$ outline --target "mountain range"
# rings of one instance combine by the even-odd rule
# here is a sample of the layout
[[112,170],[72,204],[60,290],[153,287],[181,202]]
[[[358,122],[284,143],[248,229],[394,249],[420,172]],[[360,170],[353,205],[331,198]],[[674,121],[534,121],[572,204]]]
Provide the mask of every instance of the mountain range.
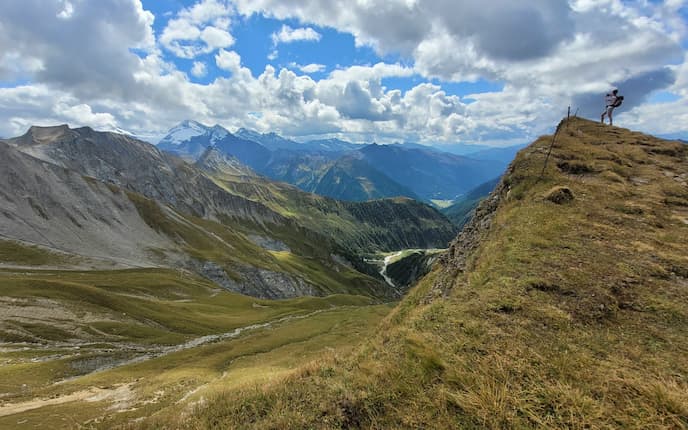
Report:
[[[496,149],[480,146],[473,148],[474,154],[457,155],[431,147],[411,143],[386,145],[368,144],[355,144],[337,139],[317,140],[300,143],[272,133],[263,134],[241,128],[234,134],[218,125],[209,127],[194,121],[187,120],[170,130],[169,134],[159,142],[158,148],[189,160],[196,160],[207,147],[215,147],[224,153],[233,156],[256,172],[272,179],[289,183],[305,191],[344,200],[361,201],[379,198],[403,196],[431,203],[437,200],[452,201],[481,184],[499,177],[521,146]],[[469,145],[462,145],[461,151],[470,151]]]
[[[358,203],[339,201],[303,192],[294,187],[258,176],[235,157],[222,150],[227,145],[244,158],[249,156],[237,149],[238,145],[260,145],[228,135],[218,138],[215,146],[205,148],[193,165],[150,144],[121,134],[96,131],[87,127],[73,129],[63,125],[52,127],[31,127],[25,135],[0,141],[0,194],[5,202],[0,213],[0,239],[30,246],[37,246],[48,252],[67,255],[76,267],[110,268],[115,267],[175,267],[194,272],[230,290],[259,297],[278,298],[346,292],[389,298],[399,293],[388,288],[377,274],[377,269],[365,263],[364,257],[372,253],[411,247],[444,247],[455,233],[455,227],[435,209],[410,199],[401,198]],[[223,134],[216,128],[208,131],[209,138]]]

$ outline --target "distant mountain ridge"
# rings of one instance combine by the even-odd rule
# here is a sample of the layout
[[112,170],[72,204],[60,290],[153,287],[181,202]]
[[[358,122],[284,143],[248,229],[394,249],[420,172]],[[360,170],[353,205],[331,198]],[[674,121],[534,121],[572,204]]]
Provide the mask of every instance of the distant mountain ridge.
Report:
[[317,194],[349,201],[361,201],[377,199],[393,196],[403,196],[420,200],[413,191],[393,180],[383,173],[373,167],[364,160],[354,156],[345,156],[334,162],[323,175],[312,190]]
[[503,169],[503,164],[498,162],[477,160],[457,155],[413,148],[408,149],[394,145],[381,145],[371,144],[358,151],[362,154],[363,159],[394,180],[413,191],[427,201],[434,199],[452,200],[476,186],[499,175]]
[[344,200],[363,201],[379,198],[402,196],[429,202],[436,200],[453,200],[476,186],[500,175],[516,151],[509,149],[496,153],[490,150],[484,150],[484,158],[455,155],[434,148],[412,143],[393,145],[360,145],[337,139],[315,140],[301,143],[281,137],[275,133],[260,133],[242,128],[233,134],[219,126],[209,127],[193,121],[185,121],[172,129],[158,146],[162,150],[176,154],[187,160],[196,160],[208,147],[213,147],[237,159],[259,174],[295,185],[305,191]]
[[247,176],[255,176],[255,173],[247,166],[234,157],[226,154],[217,148],[215,147],[208,147],[194,163],[195,166],[205,171],[212,172],[220,172],[225,174],[229,174]]

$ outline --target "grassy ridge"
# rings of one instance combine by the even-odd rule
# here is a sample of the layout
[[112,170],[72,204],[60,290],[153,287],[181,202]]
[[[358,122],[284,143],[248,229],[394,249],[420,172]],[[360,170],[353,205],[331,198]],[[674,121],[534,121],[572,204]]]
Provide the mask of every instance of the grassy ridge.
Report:
[[[538,179],[552,136],[545,136],[521,152],[502,183],[499,205],[475,252],[469,254],[465,271],[451,258],[422,281],[385,321],[378,335],[353,355],[337,355],[305,367],[282,382],[255,389],[250,388],[223,393],[187,417],[171,417],[167,423],[176,428],[453,428],[688,428],[688,347],[688,242],[688,151],[684,145],[580,119],[571,119],[562,130],[543,178]],[[548,199],[562,186],[572,191],[573,201],[557,205]]]

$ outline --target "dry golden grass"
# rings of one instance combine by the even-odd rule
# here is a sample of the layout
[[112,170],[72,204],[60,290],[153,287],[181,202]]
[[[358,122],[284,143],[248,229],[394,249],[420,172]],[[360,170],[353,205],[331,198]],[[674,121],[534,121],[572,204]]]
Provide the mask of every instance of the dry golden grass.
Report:
[[[138,425],[153,428],[279,429],[292,428],[409,428],[446,429],[464,428],[613,429],[688,429],[688,149],[684,145],[581,119],[572,119],[564,124],[543,177],[538,179],[552,136],[544,136],[519,154],[504,182],[508,184],[488,232],[470,258],[465,273],[441,266],[421,281],[383,323],[377,334],[353,355],[332,354],[276,383],[230,391],[212,399],[188,417],[162,417]],[[544,197],[556,187],[571,189],[573,200],[557,205]]]

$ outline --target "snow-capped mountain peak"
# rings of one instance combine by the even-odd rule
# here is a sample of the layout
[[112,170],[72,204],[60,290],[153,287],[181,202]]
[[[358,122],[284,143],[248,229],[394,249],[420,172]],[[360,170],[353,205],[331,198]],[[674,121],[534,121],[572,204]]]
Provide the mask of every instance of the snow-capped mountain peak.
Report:
[[210,131],[210,143],[214,145],[217,141],[224,139],[225,137],[229,135],[229,132],[223,127],[217,124],[211,128]]
[[196,160],[208,148],[216,145],[231,136],[230,132],[218,124],[211,127],[192,120],[186,120],[169,130],[169,132],[158,144],[158,149],[176,154],[188,160]]
[[170,129],[168,133],[158,144],[164,144],[176,146],[180,145],[188,141],[194,137],[208,133],[211,129],[211,128],[193,120],[185,120],[176,126]]

